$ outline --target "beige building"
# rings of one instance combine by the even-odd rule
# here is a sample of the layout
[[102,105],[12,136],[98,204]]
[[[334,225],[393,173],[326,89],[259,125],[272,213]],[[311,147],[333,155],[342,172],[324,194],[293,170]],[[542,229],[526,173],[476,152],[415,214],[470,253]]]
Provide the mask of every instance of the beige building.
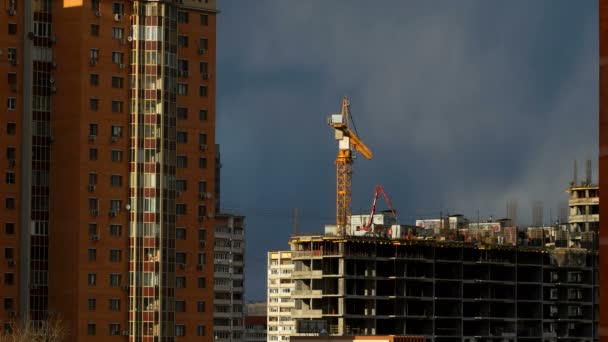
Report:
[[599,186],[596,184],[589,184],[585,183],[570,187],[567,191],[569,194],[569,222],[573,231],[578,231],[585,232],[589,231],[594,232],[598,232],[599,226]]
[[292,296],[295,286],[291,278],[294,267],[291,257],[291,252],[287,251],[273,251],[268,253],[268,271],[267,322],[268,328],[267,337],[267,341],[288,341],[291,335],[295,330],[294,322],[291,317],[291,312],[294,307],[294,300]]

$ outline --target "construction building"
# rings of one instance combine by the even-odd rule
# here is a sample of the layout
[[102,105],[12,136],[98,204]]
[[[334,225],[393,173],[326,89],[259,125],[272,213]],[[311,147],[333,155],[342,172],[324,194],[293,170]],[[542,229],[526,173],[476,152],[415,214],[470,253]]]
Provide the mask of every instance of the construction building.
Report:
[[214,252],[214,304],[213,308],[214,324],[214,341],[242,341],[244,332],[244,281],[245,225],[245,217],[243,216],[223,213],[215,215]]
[[216,0],[112,0],[33,0],[29,1],[5,0],[0,7],[0,72],[7,81],[0,83],[0,125],[5,133],[0,136],[1,167],[5,181],[0,186],[1,239],[5,250],[5,260],[0,265],[0,288],[5,310],[0,311],[0,320],[7,330],[15,320],[42,323],[51,312],[62,315],[70,341],[106,341],[121,335],[130,341],[213,340],[213,312],[198,309],[213,305],[213,268],[208,261],[213,259],[213,241],[214,211],[216,16]]
[[293,266],[292,279],[295,286],[292,296],[296,303],[291,316],[294,321],[313,319],[327,321],[329,335],[421,335],[430,341],[516,341],[591,341],[596,338],[598,287],[598,272],[593,266],[598,256],[585,249],[575,248],[554,248],[475,244],[457,241],[387,239],[374,237],[345,237],[320,235],[316,236],[292,236],[290,241]]
[[275,341],[288,341],[290,337],[295,331],[295,324],[292,318],[292,311],[294,307],[294,283],[292,280],[292,273],[294,269],[294,265],[291,258],[292,254],[290,251],[272,251],[268,253],[268,282],[267,286],[268,290],[267,299],[267,324],[268,328],[267,337],[268,342]]

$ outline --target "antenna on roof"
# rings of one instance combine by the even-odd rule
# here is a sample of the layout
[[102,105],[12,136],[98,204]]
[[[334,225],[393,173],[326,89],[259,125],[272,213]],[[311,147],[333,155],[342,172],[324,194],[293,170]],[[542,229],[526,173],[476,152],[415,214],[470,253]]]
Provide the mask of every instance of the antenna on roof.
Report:
[[586,162],[586,177],[585,182],[586,180],[586,185],[589,186],[592,182],[592,163],[591,159],[587,159]]
[[293,235],[296,235],[298,230],[298,208],[294,208],[294,228]]
[[574,187],[576,186],[578,182],[577,175],[577,163],[576,158],[573,162],[573,180],[571,185]]

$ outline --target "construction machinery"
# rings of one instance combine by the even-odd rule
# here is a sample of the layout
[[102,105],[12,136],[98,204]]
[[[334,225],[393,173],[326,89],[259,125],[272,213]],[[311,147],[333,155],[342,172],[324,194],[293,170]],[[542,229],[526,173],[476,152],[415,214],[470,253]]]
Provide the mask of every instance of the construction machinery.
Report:
[[361,228],[362,230],[371,231],[372,227],[373,220],[376,210],[376,206],[379,195],[382,194],[384,200],[388,206],[395,220],[396,225],[398,223],[398,219],[396,211],[393,206],[391,202],[382,185],[377,185],[375,191],[370,215],[368,223],[367,223]]
[[346,235],[346,229],[351,212],[352,178],[352,168],[354,151],[358,151],[361,155],[367,159],[372,159],[372,152],[357,135],[355,131],[350,130],[349,124],[352,120],[348,99],[345,96],[342,101],[341,113],[337,114],[332,114],[329,119],[328,123],[334,130],[335,134],[335,138],[338,142],[338,155],[336,159],[337,188],[336,197],[336,217],[337,233],[342,236]]

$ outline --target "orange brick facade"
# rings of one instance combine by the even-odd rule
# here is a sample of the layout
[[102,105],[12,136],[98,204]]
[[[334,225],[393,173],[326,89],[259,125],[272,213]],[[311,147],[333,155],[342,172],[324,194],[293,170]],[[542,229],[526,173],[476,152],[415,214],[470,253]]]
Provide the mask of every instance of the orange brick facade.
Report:
[[[608,193],[608,1],[604,0],[599,0],[599,71],[600,75],[599,92],[599,177],[600,194],[604,193]],[[604,205],[600,205],[600,309],[600,317],[599,336],[601,341],[608,341],[608,295],[608,281],[607,277],[608,271],[608,219],[608,206]]]
[[[131,341],[213,340],[213,227],[215,172],[215,83],[216,13],[214,0],[163,1],[163,15],[150,10],[152,1],[39,0],[28,2],[6,0],[0,10],[0,73],[10,80],[0,83],[3,109],[0,118],[0,160],[5,180],[0,185],[0,235],[5,254],[0,266],[0,293],[4,307],[0,312],[0,322],[6,325],[17,319],[41,320],[49,312],[59,312],[66,322],[71,341],[103,341],[127,334]],[[165,123],[155,142],[159,154],[163,156],[162,190],[157,190],[160,214],[168,216],[167,227],[161,220],[160,237],[147,239],[132,232],[135,205],[134,198],[151,196],[147,188],[138,190],[134,162],[138,151],[133,147],[145,140],[135,140],[136,120],[135,97],[149,98],[143,80],[152,70],[161,74],[155,93],[161,100],[172,95],[175,109],[159,103],[155,117]],[[138,7],[140,23],[156,25],[155,20],[167,20],[167,26],[176,25],[177,33],[166,32],[163,43],[139,42],[133,32],[133,12]],[[142,309],[135,304],[135,298],[150,291],[157,291],[159,311],[149,324],[134,325],[136,313]],[[143,61],[151,46],[178,57],[159,68]],[[148,267],[155,267],[161,288],[132,286]],[[158,255],[155,263],[133,262],[142,251],[150,251],[155,243]],[[154,317],[150,301],[143,316]],[[140,70],[142,83],[133,82]]]

